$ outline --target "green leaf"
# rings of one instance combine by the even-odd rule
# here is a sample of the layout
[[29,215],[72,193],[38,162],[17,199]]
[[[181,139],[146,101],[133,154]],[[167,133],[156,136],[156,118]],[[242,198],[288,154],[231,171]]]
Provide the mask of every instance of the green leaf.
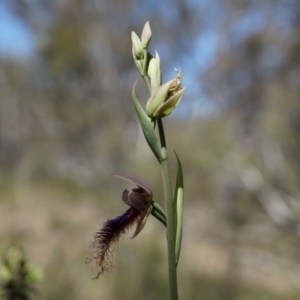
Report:
[[177,171],[176,184],[174,196],[174,214],[175,236],[175,252],[176,266],[178,265],[180,254],[182,238],[183,215],[183,214],[184,192],[183,194],[184,188],[183,177],[182,166],[179,158],[177,154],[174,149],[174,152],[177,159]]
[[135,89],[135,87],[137,83],[137,81],[136,81],[133,87],[132,95],[137,115],[139,119],[145,138],[149,146],[159,162],[163,161],[163,154],[162,154],[160,146],[155,133],[154,125],[151,120],[144,111],[141,106],[136,96]]

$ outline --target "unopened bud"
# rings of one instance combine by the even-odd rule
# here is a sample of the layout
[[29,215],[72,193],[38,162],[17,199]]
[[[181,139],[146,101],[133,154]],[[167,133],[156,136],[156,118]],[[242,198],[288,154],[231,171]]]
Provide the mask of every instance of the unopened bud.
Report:
[[143,48],[142,43],[140,39],[135,32],[132,32],[131,36],[132,42],[132,48],[133,56],[135,60],[141,60],[143,57]]
[[151,83],[151,94],[153,94],[161,85],[161,73],[160,62],[160,58],[157,52],[156,51],[155,57],[152,58],[149,63],[148,72],[148,76],[150,77]]
[[141,37],[142,45],[144,49],[148,49],[147,48],[150,42],[152,35],[151,29],[150,26],[149,21],[147,21],[143,29]]

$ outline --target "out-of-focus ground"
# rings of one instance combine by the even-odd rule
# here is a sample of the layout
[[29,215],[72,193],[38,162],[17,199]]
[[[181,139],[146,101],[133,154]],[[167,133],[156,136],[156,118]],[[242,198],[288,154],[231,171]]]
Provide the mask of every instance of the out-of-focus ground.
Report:
[[[26,30],[32,44],[29,52],[21,53],[23,39],[15,40],[15,51],[6,51],[2,43],[0,61],[0,244],[8,244],[22,248],[29,259],[44,271],[44,281],[37,286],[39,293],[35,299],[168,299],[165,232],[164,227],[151,216],[141,234],[131,241],[129,234],[121,240],[115,254],[115,267],[112,272],[96,280],[92,269],[85,261],[94,234],[106,220],[122,213],[127,208],[121,200],[121,193],[128,185],[112,177],[111,173],[133,173],[144,178],[153,187],[155,200],[164,206],[160,170],[141,133],[131,101],[131,88],[138,75],[131,57],[131,30],[140,34],[145,21],[150,20],[153,36],[150,49],[159,51],[166,80],[176,75],[172,67],[180,67],[185,76],[183,84],[187,86],[185,97],[173,113],[164,123],[169,146],[171,169],[174,178],[176,161],[171,151],[174,146],[183,164],[185,180],[184,236],[178,274],[180,299],[242,299],[300,299],[300,235],[299,231],[300,197],[300,8],[298,1],[169,1],[157,4],[147,1],[138,4],[132,1],[34,1],[3,1],[3,11]],[[143,106],[148,99],[140,81],[138,93]],[[2,24],[1,32],[10,31]]]

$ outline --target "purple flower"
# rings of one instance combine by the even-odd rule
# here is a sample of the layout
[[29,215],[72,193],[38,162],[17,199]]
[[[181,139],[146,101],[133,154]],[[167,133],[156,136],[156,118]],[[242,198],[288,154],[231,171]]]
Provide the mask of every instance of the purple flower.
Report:
[[152,191],[148,184],[142,179],[133,175],[127,175],[114,175],[115,177],[127,180],[136,185],[137,187],[130,190],[125,189],[122,194],[122,199],[124,203],[131,207],[125,211],[125,213],[113,219],[110,219],[105,222],[100,230],[95,234],[94,239],[90,247],[91,251],[87,260],[87,263],[94,263],[96,266],[97,275],[94,279],[98,279],[100,275],[110,270],[113,264],[112,256],[114,247],[122,235],[135,225],[136,228],[132,238],[138,235],[143,228],[149,215],[152,210],[151,199],[152,201]]

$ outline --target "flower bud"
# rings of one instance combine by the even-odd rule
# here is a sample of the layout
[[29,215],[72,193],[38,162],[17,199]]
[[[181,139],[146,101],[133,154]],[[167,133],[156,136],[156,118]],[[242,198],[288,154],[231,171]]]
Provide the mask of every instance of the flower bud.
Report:
[[175,108],[177,106],[183,95],[185,88],[182,88],[181,81],[182,75],[180,71],[178,71],[178,74],[175,79],[169,81],[160,86],[151,96],[148,101],[146,107],[147,113],[149,117],[154,118],[162,118],[170,114]]
[[140,39],[136,34],[135,32],[132,32],[131,36],[132,42],[132,52],[134,61],[137,68],[142,75],[143,72],[143,67],[144,53],[142,43]]
[[150,42],[152,35],[151,29],[150,26],[149,21],[147,21],[143,29],[141,37],[142,45],[144,49],[148,49],[147,48]]
[[161,85],[161,73],[160,62],[160,58],[157,52],[156,52],[154,57],[150,60],[148,70],[148,76],[150,77],[151,83],[151,94],[153,94]]
[[143,57],[143,48],[142,43],[140,39],[135,32],[132,32],[131,36],[132,42],[132,51],[134,59],[135,60],[141,60]]

